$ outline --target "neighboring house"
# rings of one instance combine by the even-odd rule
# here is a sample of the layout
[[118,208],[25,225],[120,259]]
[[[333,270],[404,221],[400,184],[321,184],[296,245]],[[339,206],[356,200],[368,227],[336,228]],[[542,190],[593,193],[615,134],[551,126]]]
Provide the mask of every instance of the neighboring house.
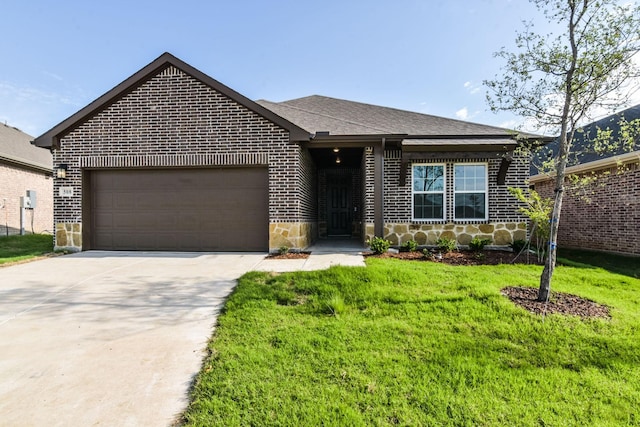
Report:
[[54,150],[54,167],[66,167],[66,179],[55,179],[56,247],[73,249],[223,251],[266,251],[285,246],[302,250],[318,238],[349,237],[364,241],[373,236],[384,236],[397,245],[414,238],[421,244],[434,244],[439,237],[451,237],[466,245],[474,236],[489,237],[498,247],[526,237],[527,219],[520,215],[506,187],[525,187],[529,164],[512,160],[517,143],[512,132],[504,129],[365,104],[317,96],[282,102],[252,101],[169,54],[164,54],[103,96],[36,139],[34,144]]
[[[640,168],[640,141],[636,138],[634,147],[621,147],[603,156],[588,149],[589,145],[587,135],[594,138],[598,127],[602,129],[610,128],[614,139],[618,137],[620,115],[629,122],[640,118],[640,104],[633,107],[590,124],[584,127],[584,132],[575,139],[573,150],[580,154],[573,157],[574,161],[567,169],[567,174],[598,177],[595,183],[577,191],[565,190],[559,226],[558,245],[562,247],[588,249],[626,254],[640,255]],[[552,197],[556,179],[548,174],[542,174],[535,170],[529,181],[539,193],[546,197]],[[550,143],[547,148],[555,153],[557,149],[557,143]]]
[[0,236],[20,233],[21,197],[26,197],[28,190],[35,202],[35,207],[24,211],[23,220],[24,229],[26,233],[32,233],[53,232],[53,190],[52,167],[52,155],[49,150],[33,146],[30,142],[34,138],[13,127],[0,123]]

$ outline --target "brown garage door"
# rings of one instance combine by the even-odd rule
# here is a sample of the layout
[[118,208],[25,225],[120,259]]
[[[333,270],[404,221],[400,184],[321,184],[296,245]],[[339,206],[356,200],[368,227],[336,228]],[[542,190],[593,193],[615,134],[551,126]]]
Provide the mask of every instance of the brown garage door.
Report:
[[91,206],[90,245],[92,249],[119,250],[223,251],[268,251],[268,173],[266,168],[221,168],[215,169],[127,170],[96,170],[90,172]]

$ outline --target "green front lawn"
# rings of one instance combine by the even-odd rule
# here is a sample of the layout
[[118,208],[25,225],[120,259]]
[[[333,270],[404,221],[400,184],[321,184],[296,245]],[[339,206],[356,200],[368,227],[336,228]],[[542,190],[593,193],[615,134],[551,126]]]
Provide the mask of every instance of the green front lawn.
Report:
[[324,425],[357,426],[373,425],[538,426],[601,426],[640,425],[640,280],[594,268],[558,267],[553,289],[580,295],[611,306],[612,320],[588,320],[559,316],[537,317],[511,303],[499,293],[503,286],[537,286],[541,267],[516,265],[454,267],[427,262],[369,259],[367,268],[336,267],[323,271],[274,275],[256,272],[245,275],[226,305],[209,348],[211,353],[195,383],[185,421],[186,425]]
[[602,268],[611,272],[626,275],[640,279],[640,257],[636,256],[623,255],[584,250],[560,248],[558,251],[558,256],[559,262],[568,265],[572,265],[583,264],[579,266],[589,265]]
[[20,235],[4,236],[0,236],[0,264],[21,261],[25,260],[53,252],[53,236],[42,234],[30,234],[22,236]]

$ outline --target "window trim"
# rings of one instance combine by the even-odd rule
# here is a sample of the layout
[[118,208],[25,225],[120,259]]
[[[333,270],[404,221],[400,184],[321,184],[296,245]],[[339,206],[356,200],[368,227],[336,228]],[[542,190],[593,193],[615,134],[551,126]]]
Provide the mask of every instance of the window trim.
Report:
[[[452,172],[452,180],[453,184],[452,193],[452,198],[451,202],[453,211],[453,220],[458,221],[472,222],[475,221],[488,221],[489,217],[489,182],[488,178],[489,170],[489,166],[488,162],[476,162],[466,163],[453,163]],[[483,192],[484,194],[484,198],[485,214],[483,218],[458,218],[456,214],[456,194],[474,194],[482,192],[477,190],[471,191],[464,191],[456,190],[456,178],[455,170],[456,166],[485,166],[484,181],[485,187]]]
[[[447,217],[447,165],[446,163],[412,163],[411,168],[411,217],[414,222],[426,221],[437,222],[445,222]],[[443,173],[442,180],[443,178],[443,187],[442,191],[414,191],[414,181],[415,167],[417,166],[438,166],[442,167]],[[415,194],[442,194],[443,213],[441,218],[416,218],[414,207]]]

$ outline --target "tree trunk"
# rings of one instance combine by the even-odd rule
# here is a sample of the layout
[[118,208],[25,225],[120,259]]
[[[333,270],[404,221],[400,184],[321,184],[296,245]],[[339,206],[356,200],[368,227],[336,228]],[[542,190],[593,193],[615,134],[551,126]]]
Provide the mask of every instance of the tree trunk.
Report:
[[571,0],[568,3],[570,11],[568,26],[568,32],[571,50],[570,65],[564,80],[564,102],[561,119],[561,132],[559,136],[559,150],[556,165],[556,179],[554,205],[550,221],[549,245],[546,263],[541,276],[538,297],[538,301],[548,301],[550,296],[550,285],[556,263],[558,229],[563,198],[566,166],[575,131],[575,115],[570,113],[574,91],[574,74],[577,66],[578,52],[575,37],[576,22],[580,20],[590,3],[585,0],[579,13],[575,10],[578,4]]
[[561,174],[562,178],[556,176],[556,185],[554,205],[550,221],[549,245],[546,262],[540,280],[540,285],[537,300],[543,302],[549,301],[551,280],[556,265],[557,253],[557,241],[559,221],[563,198],[564,180],[564,166]]

